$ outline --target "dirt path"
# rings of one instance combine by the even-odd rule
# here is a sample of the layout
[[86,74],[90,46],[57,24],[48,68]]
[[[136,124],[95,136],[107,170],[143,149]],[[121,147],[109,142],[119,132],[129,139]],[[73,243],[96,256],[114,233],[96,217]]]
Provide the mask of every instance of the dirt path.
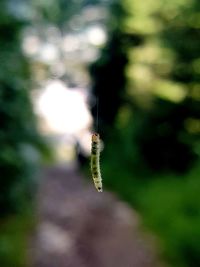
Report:
[[69,169],[61,167],[54,167],[43,170],[40,188],[38,196],[38,226],[35,234],[31,251],[31,257],[33,261],[33,267],[155,267],[160,266],[157,262],[152,249],[144,239],[138,230],[138,216],[126,205],[107,192],[99,193],[94,190],[92,183],[89,186],[84,179],[74,166]]

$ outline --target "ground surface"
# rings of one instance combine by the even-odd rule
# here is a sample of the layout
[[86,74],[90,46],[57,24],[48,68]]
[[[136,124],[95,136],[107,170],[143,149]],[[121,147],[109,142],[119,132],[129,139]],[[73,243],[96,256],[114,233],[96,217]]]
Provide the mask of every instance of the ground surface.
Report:
[[37,226],[34,234],[30,252],[33,267],[156,267],[160,265],[156,259],[152,243],[138,229],[139,222],[137,214],[125,204],[108,192],[99,193],[95,191],[92,182],[88,184],[79,172],[76,167],[52,167],[44,170],[41,175],[39,190],[37,201],[37,211],[38,213]]

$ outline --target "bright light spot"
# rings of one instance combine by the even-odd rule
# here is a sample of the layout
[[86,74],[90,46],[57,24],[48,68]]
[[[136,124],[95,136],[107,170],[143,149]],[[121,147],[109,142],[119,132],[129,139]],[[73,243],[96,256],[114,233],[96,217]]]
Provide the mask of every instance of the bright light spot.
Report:
[[47,43],[46,43],[41,46],[43,47],[40,47],[40,59],[45,62],[47,63],[54,62],[57,58],[58,60],[59,54],[58,48],[53,44]]
[[62,46],[64,51],[66,52],[70,52],[75,50],[78,49],[80,44],[79,45],[79,41],[78,37],[71,35],[66,35],[63,40],[63,44]]
[[39,38],[37,36],[31,35],[32,36],[27,36],[24,38],[22,46],[25,53],[30,56],[35,55],[39,51],[41,43],[40,42]]
[[89,156],[91,151],[90,152],[91,146],[90,148],[91,141],[91,137],[92,133],[87,129],[88,130],[81,131],[77,136],[78,141],[79,139],[79,143],[80,145],[81,151],[84,155]]
[[46,123],[52,132],[62,134],[71,134],[76,135],[80,131],[84,129],[88,128],[91,123],[92,119],[86,104],[84,95],[82,94],[80,89],[68,89],[64,83],[58,80],[50,82],[43,91],[36,105],[36,109],[41,116],[45,119]]
[[47,43],[41,43],[40,39],[36,36],[32,35],[30,36],[26,36],[23,41],[22,47],[25,53],[30,56],[35,56],[39,57],[39,59],[46,63],[49,63],[53,62],[58,59],[59,55],[59,51],[55,44]]
[[88,40],[92,45],[99,46],[103,45],[106,41],[107,37],[105,32],[102,27],[96,26],[92,26],[94,27],[89,28],[87,33],[88,39]]
[[183,85],[181,84],[176,83],[164,80],[160,80],[155,83],[155,87],[153,89],[153,93],[162,98],[167,99],[173,102],[178,102],[182,101],[185,97],[186,95],[186,91]]

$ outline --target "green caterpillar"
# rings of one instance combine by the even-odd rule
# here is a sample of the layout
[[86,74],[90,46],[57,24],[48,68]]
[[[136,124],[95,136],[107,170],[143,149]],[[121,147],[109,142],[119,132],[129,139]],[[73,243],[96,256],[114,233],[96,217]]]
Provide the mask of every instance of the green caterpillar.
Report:
[[98,133],[94,133],[93,135],[92,133],[92,139],[91,156],[91,169],[92,177],[94,182],[95,188],[96,188],[98,192],[103,192],[102,183],[102,181],[100,169],[100,164],[99,160],[100,154],[100,136]]

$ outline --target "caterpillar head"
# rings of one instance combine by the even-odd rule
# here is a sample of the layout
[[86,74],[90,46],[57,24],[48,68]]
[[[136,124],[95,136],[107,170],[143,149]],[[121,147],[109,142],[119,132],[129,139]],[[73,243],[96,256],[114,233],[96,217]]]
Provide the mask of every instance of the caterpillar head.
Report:
[[103,192],[103,188],[99,186],[97,187],[96,188],[98,192]]
[[92,142],[99,142],[100,138],[100,135],[97,133],[93,133],[92,136]]

